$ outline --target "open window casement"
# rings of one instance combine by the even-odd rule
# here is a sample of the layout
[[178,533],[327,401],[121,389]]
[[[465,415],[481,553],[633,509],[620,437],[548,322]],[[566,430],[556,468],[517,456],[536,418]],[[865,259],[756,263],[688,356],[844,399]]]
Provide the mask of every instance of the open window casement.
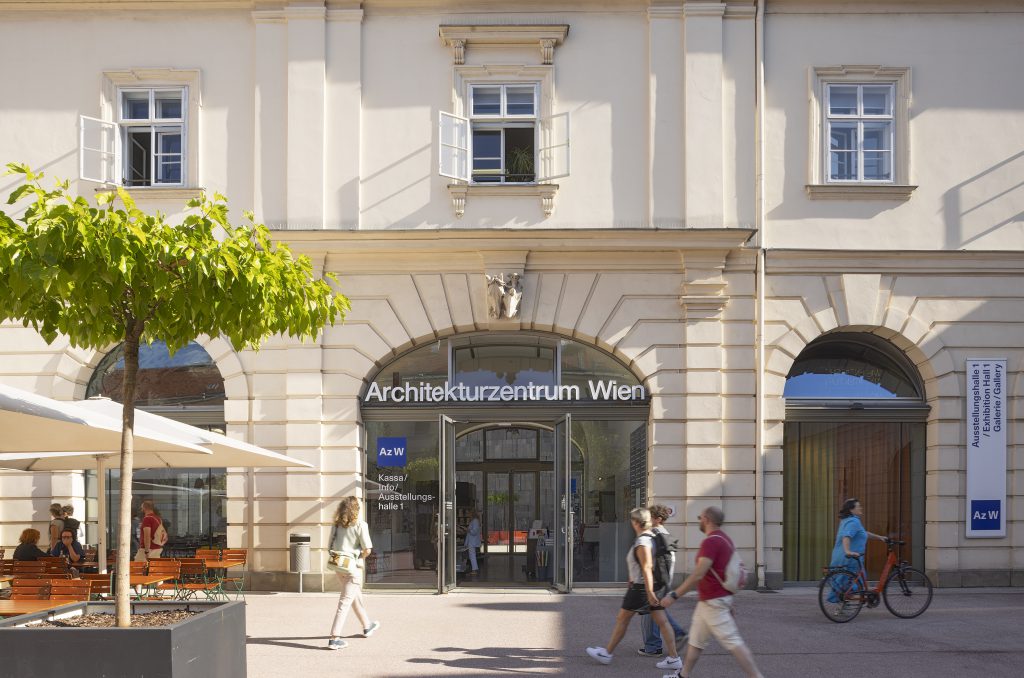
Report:
[[438,137],[439,151],[439,174],[446,177],[461,181],[468,182],[470,178],[469,157],[469,119],[444,112],[439,112],[439,133]]
[[79,148],[80,164],[80,179],[103,184],[120,184],[120,171],[119,152],[121,131],[118,123],[98,119],[80,115],[80,144]]
[[544,118],[539,121],[539,146],[538,150],[539,170],[536,182],[544,182],[568,176],[570,169],[570,148],[569,117],[568,113],[563,113]]

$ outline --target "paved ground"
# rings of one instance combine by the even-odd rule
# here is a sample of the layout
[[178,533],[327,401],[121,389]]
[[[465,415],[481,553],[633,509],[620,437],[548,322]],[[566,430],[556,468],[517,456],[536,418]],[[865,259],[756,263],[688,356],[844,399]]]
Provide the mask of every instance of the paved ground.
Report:
[[[367,607],[383,626],[373,638],[363,639],[351,614],[345,631],[350,647],[334,652],[324,650],[337,595],[284,593],[248,596],[248,673],[251,678],[392,677],[556,675],[581,677],[662,676],[653,659],[638,657],[639,624],[636,620],[610,666],[595,665],[584,653],[585,646],[606,643],[620,595],[609,592],[582,592],[567,596],[540,592],[477,591],[443,596],[407,593],[367,593]],[[938,589],[931,608],[915,620],[898,620],[883,607],[864,609],[854,621],[841,625],[826,620],[817,607],[815,589],[793,588],[775,594],[745,592],[739,596],[738,623],[766,676],[917,678],[935,676],[962,678],[1024,677],[1024,591],[1012,589]],[[732,659],[713,644],[698,664],[695,677],[742,676]],[[671,609],[687,625],[694,601],[685,599]]]

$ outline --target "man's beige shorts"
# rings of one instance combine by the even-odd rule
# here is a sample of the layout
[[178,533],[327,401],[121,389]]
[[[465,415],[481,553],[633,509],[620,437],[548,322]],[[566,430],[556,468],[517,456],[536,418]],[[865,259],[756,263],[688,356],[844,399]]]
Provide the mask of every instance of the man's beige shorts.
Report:
[[731,612],[733,596],[726,596],[706,601],[699,601],[694,611],[689,631],[688,644],[702,650],[706,648],[712,637],[725,649],[730,651],[745,644],[740,635]]

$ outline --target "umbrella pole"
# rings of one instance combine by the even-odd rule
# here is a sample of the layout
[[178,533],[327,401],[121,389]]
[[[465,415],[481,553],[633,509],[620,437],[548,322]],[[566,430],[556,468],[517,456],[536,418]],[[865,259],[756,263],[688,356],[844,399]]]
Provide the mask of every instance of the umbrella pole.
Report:
[[96,455],[98,522],[98,549],[97,557],[99,573],[107,574],[107,508],[106,485],[106,472],[103,455]]

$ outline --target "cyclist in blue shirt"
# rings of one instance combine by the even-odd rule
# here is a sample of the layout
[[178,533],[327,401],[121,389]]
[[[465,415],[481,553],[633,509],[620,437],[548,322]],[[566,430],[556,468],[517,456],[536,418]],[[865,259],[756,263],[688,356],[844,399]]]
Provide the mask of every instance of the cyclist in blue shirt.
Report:
[[844,567],[854,572],[859,572],[861,565],[861,561],[859,557],[863,555],[869,538],[886,541],[886,537],[868,532],[863,526],[861,520],[863,509],[859,500],[851,497],[844,502],[839,513],[840,521],[829,567]]
[[887,537],[868,532],[863,526],[861,520],[863,509],[859,500],[852,497],[844,502],[839,513],[840,522],[830,563],[830,567],[845,567],[856,572],[860,567],[858,556],[863,556],[869,537],[885,542]]

